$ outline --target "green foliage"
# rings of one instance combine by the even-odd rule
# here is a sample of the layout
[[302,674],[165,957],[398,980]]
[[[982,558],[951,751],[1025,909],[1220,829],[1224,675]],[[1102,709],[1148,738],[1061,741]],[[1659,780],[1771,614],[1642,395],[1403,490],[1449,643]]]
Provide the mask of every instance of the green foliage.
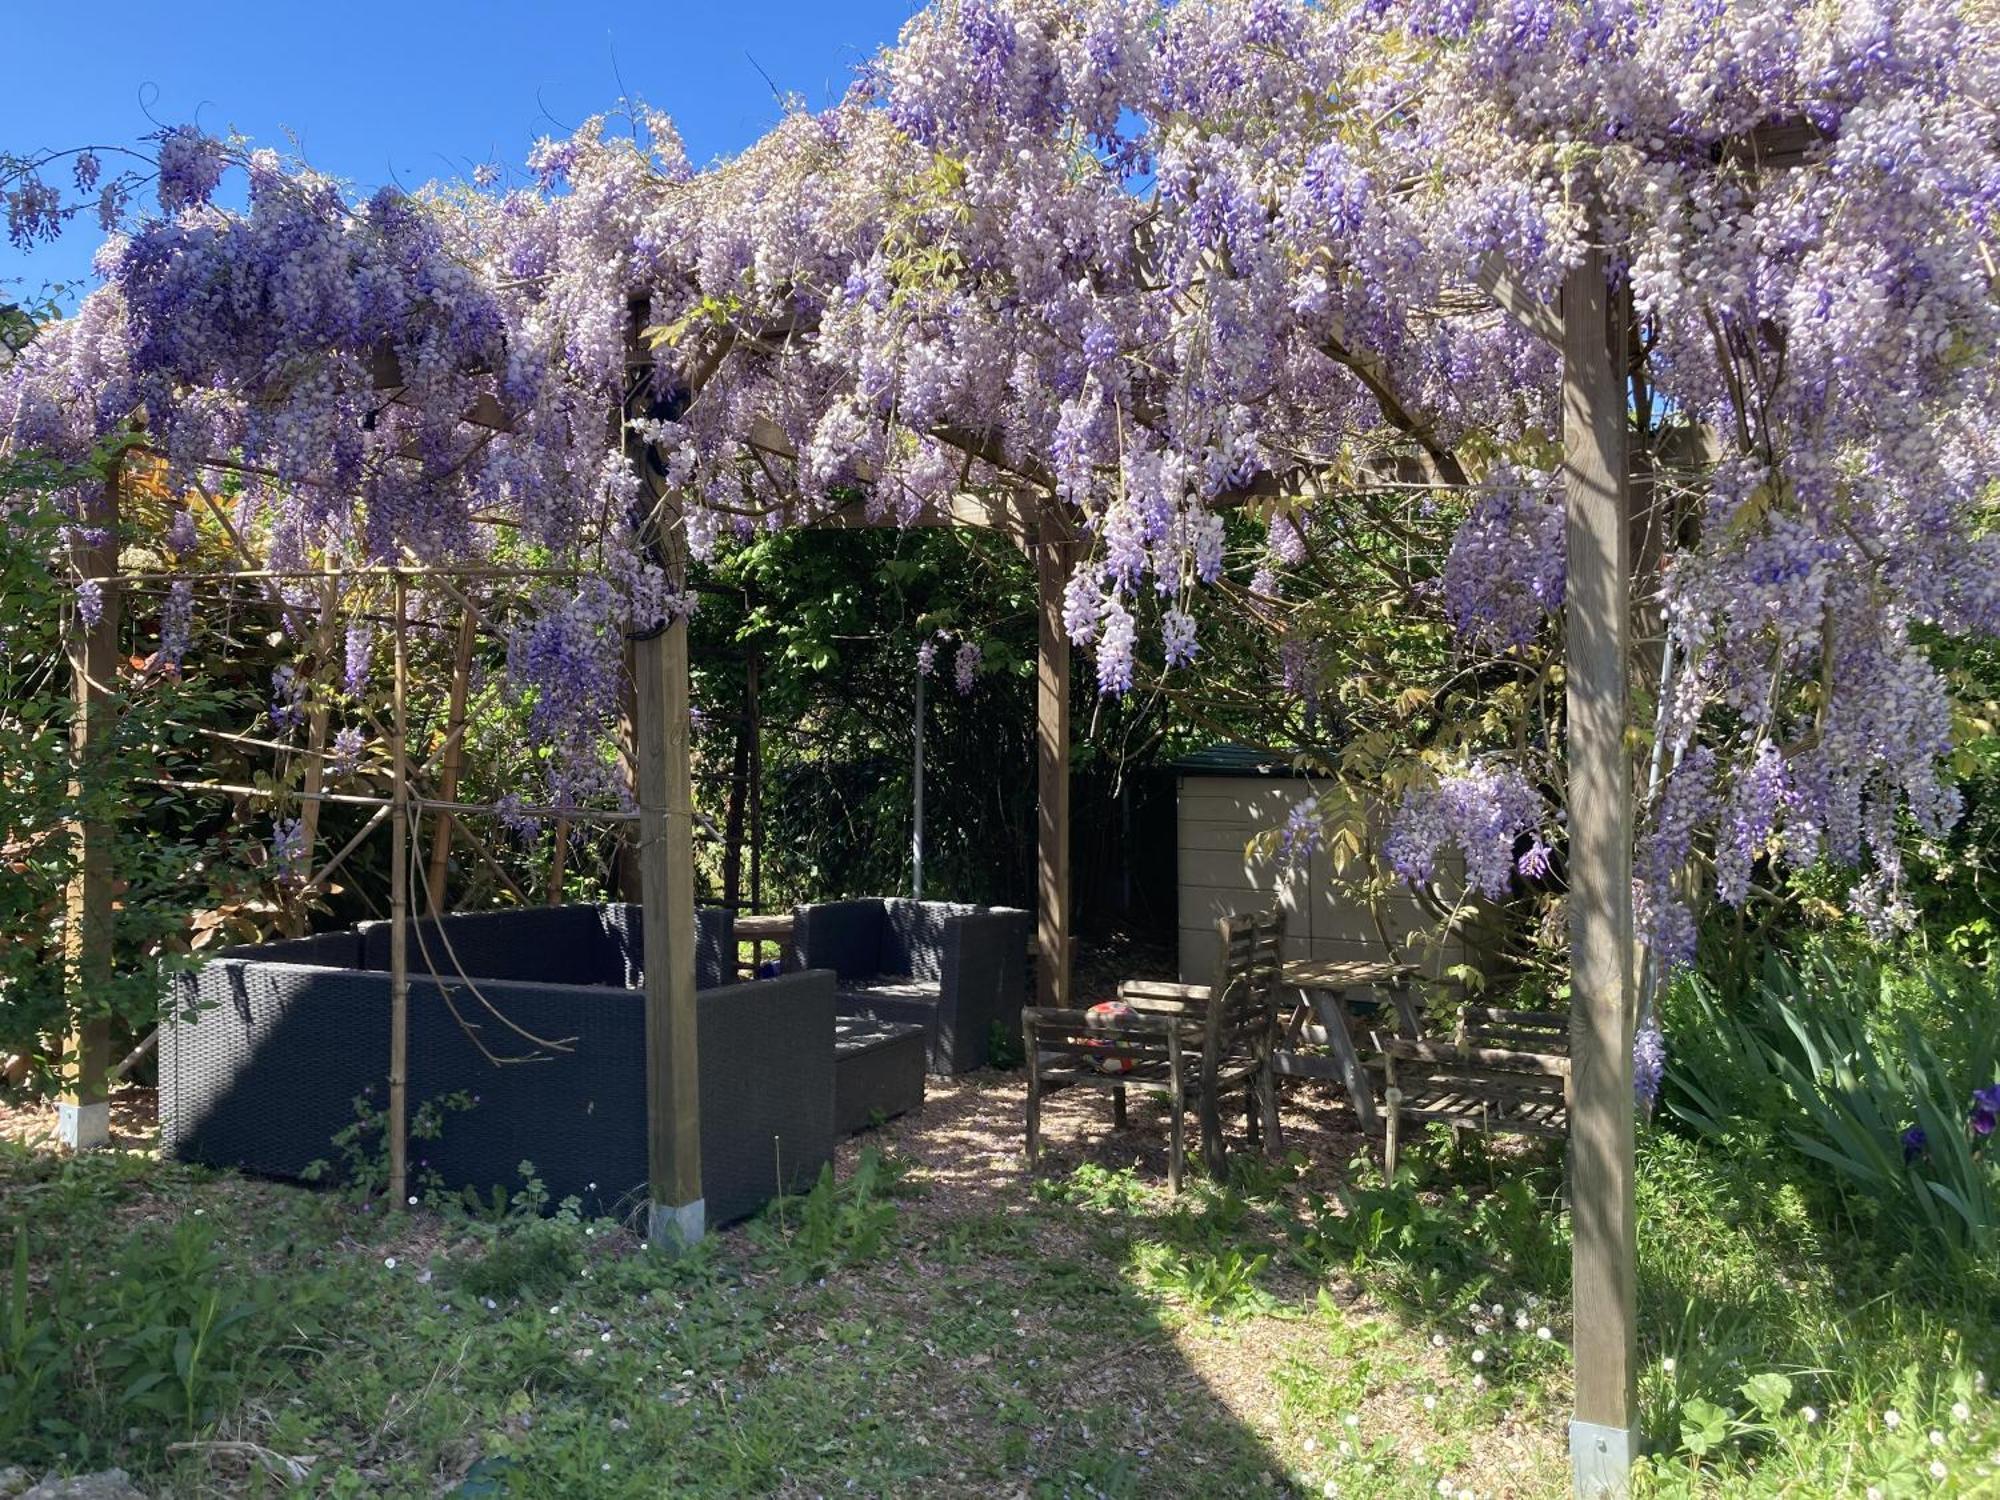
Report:
[[[387,1110],[375,1106],[372,1088],[353,1099],[355,1119],[331,1137],[339,1160],[338,1168],[323,1158],[308,1164],[303,1174],[306,1181],[338,1180],[358,1201],[366,1202],[386,1194],[390,1176]],[[405,1130],[410,1147],[407,1177],[415,1196],[434,1197],[442,1192],[442,1176],[425,1161],[423,1147],[442,1138],[448,1116],[474,1109],[476,1100],[464,1090],[419,1101],[409,1113]],[[475,1215],[482,1206],[476,1193],[468,1187],[459,1198]],[[506,1204],[504,1189],[495,1186],[495,1196],[501,1205]]]
[[1000,1021],[993,1021],[989,1027],[988,1050],[988,1064],[998,1070],[1016,1070],[1023,1066],[1026,1057],[1020,1027]]
[[[763,873],[767,905],[846,894],[908,891],[912,800],[911,769],[918,647],[941,631],[949,632],[926,688],[926,886],[958,900],[1019,902],[1027,891],[1032,857],[1034,600],[1032,576],[1018,552],[997,534],[938,529],[763,534],[727,550],[707,572],[691,645],[695,695],[705,727],[696,744],[701,785],[716,788],[710,814],[723,827],[745,702],[747,662],[756,659],[765,775]],[[983,652],[974,690],[961,697],[952,684],[952,656],[960,639],[977,642]],[[722,851],[712,844],[702,854],[704,875],[713,890],[725,886]]]
[[1547,1167],[1512,1159],[1483,1191],[1455,1179],[1439,1156],[1414,1154],[1405,1158],[1393,1180],[1385,1180],[1372,1158],[1364,1153],[1349,1163],[1349,1185],[1334,1199],[1310,1196],[1295,1250],[1311,1264],[1370,1271],[1385,1291],[1415,1306],[1467,1295],[1476,1301],[1523,1300],[1523,1293],[1545,1294],[1564,1284],[1569,1251],[1567,1226],[1555,1209],[1560,1177]]
[[4,1330],[0,1330],[0,1451],[36,1466],[90,1455],[111,1431],[159,1442],[198,1436],[240,1397],[246,1377],[284,1340],[303,1337],[318,1319],[321,1289],[244,1276],[229,1266],[210,1220],[192,1215],[172,1225],[145,1225],[124,1241],[108,1266],[87,1264],[22,1224],[13,1231]]
[[549,1214],[546,1190],[529,1162],[522,1162],[519,1169],[525,1185],[515,1194],[507,1216],[498,1223],[485,1226],[476,1239],[483,1247],[477,1257],[461,1259],[455,1265],[457,1287],[472,1298],[503,1302],[558,1293],[575,1284],[584,1267],[589,1228],[583,1224],[577,1199],[567,1199]]
[[[1734,1005],[1700,978],[1688,980],[1673,999],[1674,1037],[1692,1039],[1685,1053],[1671,1047],[1667,1109],[1696,1130],[1721,1141],[1781,1140],[1809,1160],[1855,1224],[1943,1274],[1995,1277],[2000,1266],[2000,1158],[1966,1124],[1971,1093],[2000,1076],[2000,997],[1993,975],[1933,966],[1922,971],[1914,1002],[1907,984],[1887,978],[1881,970],[1824,947],[1809,950],[1796,965],[1774,956]],[[1925,1024],[1951,1036],[1951,1056],[1941,1056]],[[1921,1131],[1921,1146],[1904,1132]]]
[[754,1223],[752,1231],[781,1278],[795,1285],[871,1260],[882,1250],[898,1218],[893,1195],[907,1172],[907,1164],[889,1160],[873,1145],[863,1148],[850,1175],[837,1180],[831,1162],[823,1167],[814,1186],[807,1194],[777,1199]]
[[[137,1037],[155,1022],[169,975],[186,965],[203,932],[221,938],[233,920],[242,938],[260,932],[262,843],[247,841],[214,808],[184,804],[150,782],[184,776],[208,751],[199,726],[242,723],[250,698],[233,682],[177,673],[151,660],[148,642],[157,601],[130,589],[117,678],[110,685],[111,720],[86,761],[78,763],[71,748],[71,675],[64,651],[62,619],[74,609],[74,588],[60,566],[62,518],[44,497],[64,486],[98,483],[117,451],[108,445],[90,469],[62,469],[30,456],[0,457],[0,638],[0,933],[0,1052],[21,1053],[35,1066],[38,1084],[50,1081],[48,1039],[87,1019],[112,1020],[116,1037]],[[110,977],[80,994],[66,982],[64,896],[78,864],[70,827],[79,818],[102,823],[110,829],[109,864],[115,883]]]
[[1237,1247],[1180,1252],[1160,1242],[1140,1242],[1133,1261],[1150,1284],[1200,1316],[1231,1318],[1271,1312],[1276,1303],[1257,1281],[1271,1260],[1267,1252],[1248,1253]]

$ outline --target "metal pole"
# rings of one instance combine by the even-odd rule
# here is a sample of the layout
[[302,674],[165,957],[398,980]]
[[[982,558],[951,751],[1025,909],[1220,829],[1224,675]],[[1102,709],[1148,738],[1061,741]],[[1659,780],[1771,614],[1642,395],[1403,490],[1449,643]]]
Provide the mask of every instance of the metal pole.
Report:
[[923,895],[924,829],[924,735],[925,713],[925,675],[919,670],[916,681],[915,707],[913,725],[914,764],[913,776],[912,886],[914,899],[921,900]]

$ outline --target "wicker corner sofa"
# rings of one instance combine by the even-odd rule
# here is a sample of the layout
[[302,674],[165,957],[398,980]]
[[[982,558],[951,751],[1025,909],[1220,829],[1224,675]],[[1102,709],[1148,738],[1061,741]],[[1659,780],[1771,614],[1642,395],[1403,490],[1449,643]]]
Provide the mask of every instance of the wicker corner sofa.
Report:
[[[412,1169],[482,1192],[520,1186],[519,1164],[530,1161],[555,1200],[576,1195],[590,1212],[620,1213],[644,1201],[647,1177],[642,944],[637,906],[529,908],[414,923],[410,944],[409,1097],[411,1108],[461,1092],[477,1100],[467,1112],[449,1114],[437,1139],[411,1141]],[[181,1159],[297,1179],[314,1160],[337,1158],[331,1137],[355,1119],[357,1096],[385,1103],[390,1001],[389,924],[369,922],[358,929],[232,950],[178,979],[160,1050],[162,1149]],[[698,936],[698,1024],[703,1186],[709,1220],[719,1224],[749,1215],[781,1191],[803,1190],[831,1158],[835,1136],[835,976],[821,970],[726,986],[719,983],[732,950],[729,912],[703,911]],[[488,1062],[452,1013],[453,1006],[497,1057],[537,1051],[493,1014],[538,1037],[574,1041],[571,1050],[501,1067]]]
[[842,1016],[924,1027],[932,1074],[954,1074],[986,1065],[994,1024],[1018,1030],[1027,992],[1027,946],[1033,918],[1026,910],[891,898],[860,898],[796,907],[794,914],[791,966],[800,969],[832,969],[838,977],[837,1009]]

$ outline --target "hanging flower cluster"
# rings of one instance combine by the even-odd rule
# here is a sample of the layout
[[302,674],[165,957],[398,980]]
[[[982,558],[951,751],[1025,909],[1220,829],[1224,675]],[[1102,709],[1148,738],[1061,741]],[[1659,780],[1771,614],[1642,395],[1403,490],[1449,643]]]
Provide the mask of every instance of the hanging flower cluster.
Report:
[[[982,647],[969,638],[961,637],[952,659],[953,684],[960,696],[969,695],[973,689],[983,656]],[[952,641],[953,632],[939,629],[919,644],[916,656],[919,673],[927,677],[934,673],[938,648]]]
[[1449,851],[1462,859],[1464,886],[1492,901],[1505,897],[1516,872],[1516,845],[1522,836],[1530,835],[1538,848],[1547,808],[1544,800],[1515,767],[1492,761],[1477,761],[1448,772],[1431,783],[1406,791],[1384,844],[1384,856],[1395,871],[1413,885],[1427,884],[1436,876],[1438,859]]

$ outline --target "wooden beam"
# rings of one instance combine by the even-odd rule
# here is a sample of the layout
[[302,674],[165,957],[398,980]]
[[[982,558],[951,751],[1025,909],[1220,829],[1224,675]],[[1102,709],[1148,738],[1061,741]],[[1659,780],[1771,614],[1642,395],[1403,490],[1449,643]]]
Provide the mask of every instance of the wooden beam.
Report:
[[[371,360],[371,379],[375,390],[386,394],[385,404],[396,404],[406,386],[398,357],[392,348],[385,345],[376,349]],[[513,431],[513,417],[492,393],[479,393],[460,418],[467,424],[502,433]]]
[[95,580],[102,608],[93,622],[72,605],[65,632],[73,695],[71,796],[79,812],[70,827],[74,863],[66,893],[65,949],[68,1026],[62,1060],[57,1130],[62,1143],[75,1150],[97,1149],[109,1144],[108,1076],[112,1065],[109,1016],[93,1012],[97,997],[107,994],[113,970],[115,914],[112,854],[111,789],[102,784],[115,716],[121,598],[117,575],[123,458],[115,459],[71,550],[69,559],[80,577]]
[[961,527],[999,531],[1026,547],[1037,537],[1037,506],[1029,499],[1019,495],[991,496],[959,491],[938,502],[924,505],[906,522],[892,512],[872,518],[863,502],[849,502],[813,518],[808,524],[814,529],[852,529],[905,527]]
[[[639,880],[641,889],[644,964],[650,1241],[659,1245],[697,1244],[706,1232],[701,1171],[697,1041],[690,697],[687,621],[683,612],[634,645],[634,789],[640,808]],[[677,503],[666,496],[655,515],[656,538],[672,584],[686,587],[686,538]],[[625,448],[643,475],[643,452],[628,432]]]
[[1567,664],[1568,908],[1572,955],[1571,1047],[1574,1091],[1570,1130],[1575,1398],[1570,1445],[1578,1496],[1624,1495],[1638,1440],[1636,1394],[1636,1219],[1634,1187],[1632,820],[1630,760],[1625,745],[1630,607],[1630,544],[1624,327],[1616,320],[1602,252],[1594,248],[1567,276],[1563,301],[1563,410],[1567,520]]
[[1527,332],[1560,350],[1563,343],[1562,322],[1555,312],[1520,285],[1498,251],[1487,253],[1474,273],[1476,282],[1508,316]]
[[1064,589],[1080,550],[1057,513],[1045,506],[1039,519],[1035,549],[1038,590],[1037,732],[1038,795],[1037,838],[1037,1004],[1044,1006],[1069,1006],[1073,1001],[1069,841],[1070,664],[1071,650],[1062,616]]

